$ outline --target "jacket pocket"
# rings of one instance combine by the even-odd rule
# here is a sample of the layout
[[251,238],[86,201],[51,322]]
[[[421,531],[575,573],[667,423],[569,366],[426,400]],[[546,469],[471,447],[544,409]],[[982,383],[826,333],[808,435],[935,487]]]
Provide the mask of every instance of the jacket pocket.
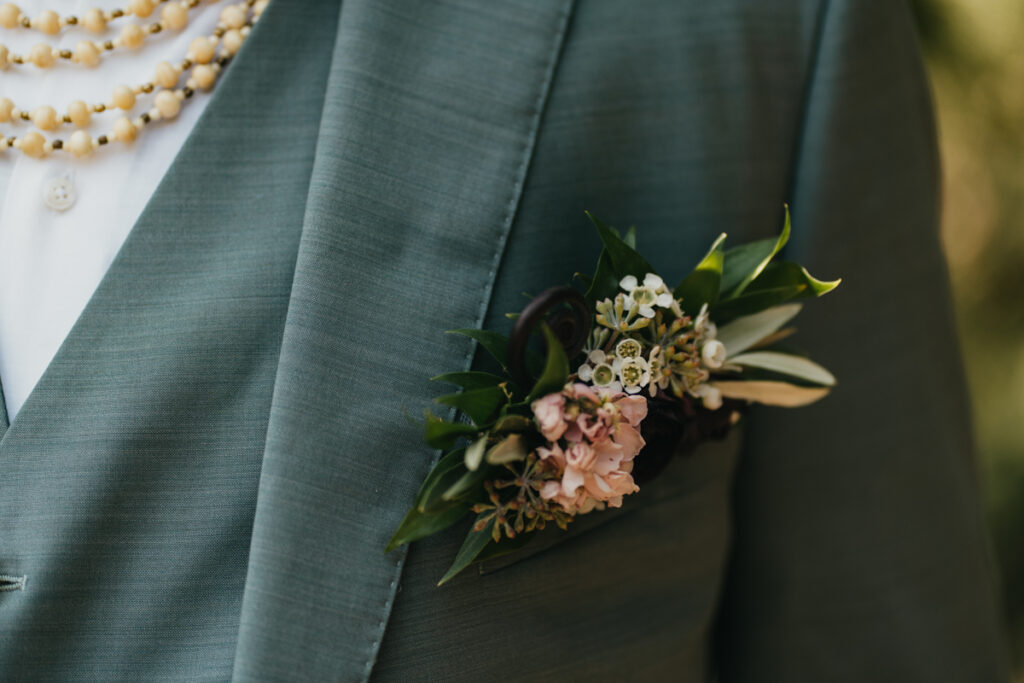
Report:
[[[741,427],[736,427],[722,440],[704,443],[689,455],[677,457],[656,477],[642,486],[640,491],[624,498],[622,507],[578,516],[564,531],[554,526],[547,527],[522,547],[509,553],[485,560],[477,564],[479,575],[491,574],[544,554],[553,549],[580,542],[582,538],[610,524],[623,522],[639,511],[662,506],[671,501],[688,496],[726,496],[730,487],[741,443]],[[699,525],[703,521],[699,519],[689,519],[679,523]]]

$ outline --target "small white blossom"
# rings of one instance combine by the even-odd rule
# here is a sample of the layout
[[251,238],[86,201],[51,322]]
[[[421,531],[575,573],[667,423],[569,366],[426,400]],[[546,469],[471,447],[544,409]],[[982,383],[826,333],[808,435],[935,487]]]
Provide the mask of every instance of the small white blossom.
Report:
[[616,372],[621,383],[622,390],[631,394],[637,393],[650,382],[650,375],[648,363],[645,359],[639,357],[625,360],[618,358],[614,360],[612,367]]
[[621,288],[628,293],[629,297],[638,307],[640,315],[646,318],[652,318],[655,314],[654,306],[658,306],[662,308],[672,308],[674,300],[661,277],[653,273],[647,273],[642,284],[632,275],[625,276],[619,283]]
[[608,390],[612,392],[618,392],[622,390],[622,386],[617,377],[618,373],[608,361],[609,360],[603,351],[597,349],[590,352],[585,363],[578,368],[577,375],[580,380]]
[[599,325],[621,333],[634,331],[648,326],[651,322],[645,317],[637,317],[640,308],[630,296],[620,293],[613,299],[606,299],[595,304],[596,313],[595,320]]
[[711,369],[718,369],[722,367],[726,361],[727,351],[723,343],[717,340],[713,339],[704,344],[701,351],[702,360],[705,366]]
[[622,340],[616,345],[615,352],[616,357],[624,360],[636,358],[640,357],[642,353],[642,344],[636,340],[631,338],[627,338]]
[[649,389],[650,396],[653,398],[659,389],[666,390],[669,386],[671,373],[666,364],[665,354],[661,346],[655,346],[651,351],[648,358],[648,367],[651,378]]

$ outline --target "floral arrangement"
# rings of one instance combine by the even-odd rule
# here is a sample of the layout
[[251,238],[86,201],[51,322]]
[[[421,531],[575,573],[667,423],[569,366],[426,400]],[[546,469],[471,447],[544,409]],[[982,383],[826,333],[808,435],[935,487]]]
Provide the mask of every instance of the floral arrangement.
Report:
[[[799,300],[824,295],[840,283],[817,280],[796,263],[775,260],[791,235],[788,211],[779,237],[725,249],[723,233],[692,272],[672,290],[636,250],[634,229],[624,235],[589,214],[604,246],[592,277],[576,274],[586,288],[558,287],[539,295],[518,315],[510,338],[488,330],[464,329],[451,331],[475,339],[497,362],[496,370],[447,373],[433,379],[462,387],[460,392],[437,397],[436,402],[454,410],[450,420],[427,414],[425,438],[428,445],[446,452],[433,467],[388,546],[388,550],[441,531],[468,516],[476,516],[442,584],[474,562],[512,552],[549,524],[565,529],[576,516],[623,505],[623,500],[670,461],[708,438],[722,437],[752,402],[794,408],[824,398],[836,381],[826,369],[781,344],[794,330],[786,326],[802,308]],[[539,327],[545,352],[529,348],[530,335]]]

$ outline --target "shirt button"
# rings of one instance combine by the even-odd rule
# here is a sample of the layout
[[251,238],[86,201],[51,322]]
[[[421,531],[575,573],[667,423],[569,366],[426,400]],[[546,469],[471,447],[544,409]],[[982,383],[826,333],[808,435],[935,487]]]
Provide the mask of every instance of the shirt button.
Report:
[[76,197],[76,193],[74,185],[70,178],[62,177],[54,177],[46,181],[44,185],[44,203],[51,209],[57,211],[64,211],[68,209],[75,203]]

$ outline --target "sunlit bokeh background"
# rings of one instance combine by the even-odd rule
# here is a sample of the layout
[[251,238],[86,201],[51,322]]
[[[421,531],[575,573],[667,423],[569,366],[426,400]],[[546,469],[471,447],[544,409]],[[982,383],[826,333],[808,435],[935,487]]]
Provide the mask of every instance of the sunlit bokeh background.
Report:
[[961,339],[971,391],[988,519],[1002,578],[1003,598],[1019,680],[1024,682],[1024,300],[1024,48],[1024,3],[1020,0],[913,0],[935,96],[944,169],[944,215],[942,237],[950,267]]

